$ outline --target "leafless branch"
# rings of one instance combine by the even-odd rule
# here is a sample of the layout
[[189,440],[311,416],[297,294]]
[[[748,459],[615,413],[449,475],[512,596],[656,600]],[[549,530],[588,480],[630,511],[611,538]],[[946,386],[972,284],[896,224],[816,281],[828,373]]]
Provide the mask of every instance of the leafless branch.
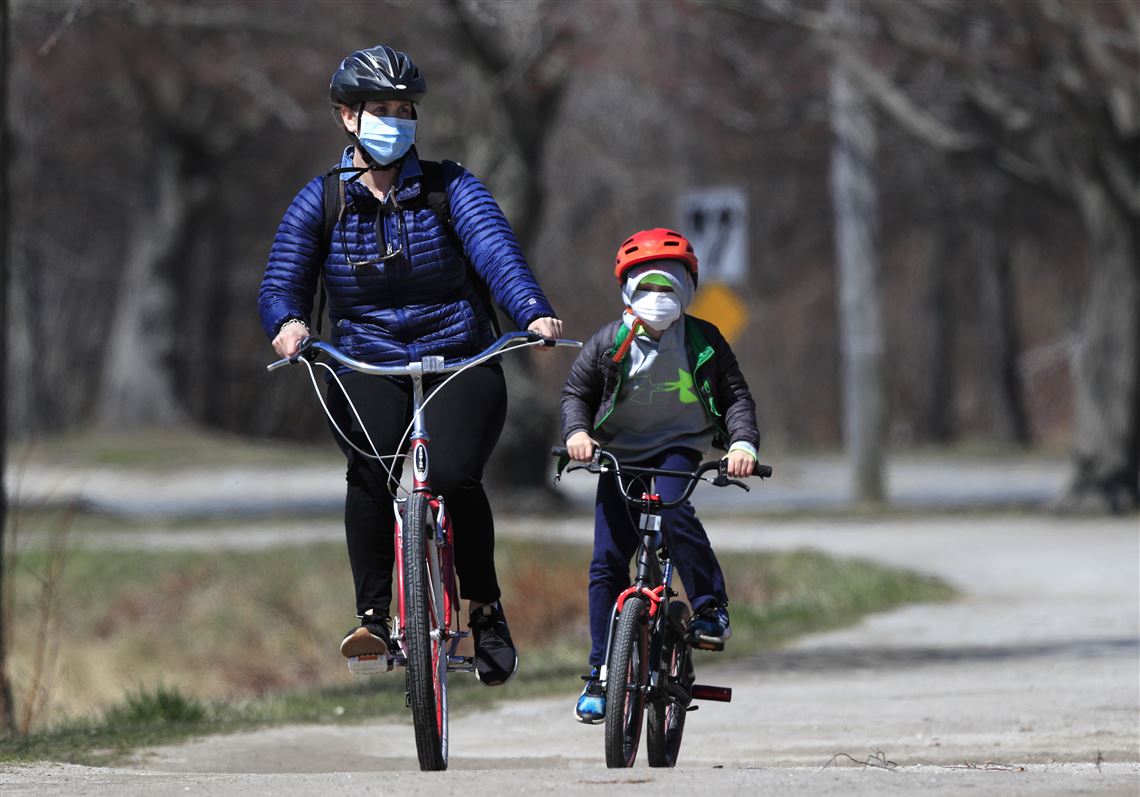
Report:
[[934,765],[940,768],[949,769],[966,769],[984,771],[1021,772],[1027,771],[1025,766],[1002,763],[988,761],[981,764],[976,764],[968,761],[961,764],[951,765]]
[[92,5],[89,0],[74,0],[54,29],[38,50],[37,54],[42,57],[48,55],[54,48],[66,32],[82,15],[86,15],[91,9]]
[[837,41],[832,46],[836,57],[842,60],[845,66],[873,101],[899,125],[917,138],[944,152],[964,152],[977,148],[979,142],[974,136],[958,130],[928,111],[913,100],[904,90],[865,60],[849,46]]
[[134,21],[142,27],[159,27],[230,31],[235,30],[255,31],[273,33],[301,33],[305,30],[292,20],[292,14],[280,13],[282,9],[269,9],[258,13],[236,4],[218,5],[196,5],[176,3],[153,3],[149,0],[127,0],[127,4]]
[[1098,153],[1101,165],[1113,194],[1125,205],[1133,216],[1140,217],[1140,175],[1136,174],[1135,166],[1129,163],[1121,152],[1107,148],[1099,148]]
[[833,756],[822,768],[826,768],[834,764],[841,759],[846,759],[857,765],[867,767],[883,769],[888,771],[892,771],[898,766],[896,762],[888,760],[885,755],[881,750],[873,750],[866,760],[859,760],[846,753],[839,753]]

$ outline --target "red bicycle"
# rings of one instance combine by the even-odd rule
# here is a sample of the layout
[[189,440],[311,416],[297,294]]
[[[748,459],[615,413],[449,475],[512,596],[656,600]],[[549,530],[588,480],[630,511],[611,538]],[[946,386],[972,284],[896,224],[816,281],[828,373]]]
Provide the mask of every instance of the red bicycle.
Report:
[[[397,611],[392,634],[392,646],[387,655],[360,656],[349,659],[350,670],[362,674],[389,671],[395,666],[406,667],[406,700],[412,714],[419,763],[422,770],[446,770],[449,750],[447,681],[449,672],[474,672],[472,657],[459,655],[459,644],[471,633],[461,629],[454,562],[452,528],[444,497],[433,491],[430,482],[429,439],[424,410],[433,395],[445,387],[454,375],[506,351],[535,346],[582,346],[578,341],[544,338],[534,332],[506,333],[480,354],[450,363],[440,356],[430,356],[403,366],[379,366],[355,360],[334,347],[309,336],[303,340],[296,355],[269,364],[268,371],[299,362],[306,363],[320,402],[329,414],[313,371],[314,365],[324,366],[338,383],[334,369],[316,359],[322,354],[363,374],[409,377],[413,385],[412,421],[404,436],[409,439],[408,452],[383,457],[377,451],[365,452],[349,442],[360,454],[384,461],[406,456],[412,463],[412,487],[405,495],[394,495]],[[425,396],[424,375],[452,374]],[[348,437],[332,423],[347,442]]]
[[[663,534],[661,510],[686,502],[700,481],[720,487],[732,485],[748,490],[746,484],[728,477],[726,460],[704,462],[691,472],[623,465],[613,454],[596,447],[591,463],[569,465],[566,448],[558,445],[550,452],[560,459],[559,478],[563,472],[583,469],[596,474],[614,472],[629,508],[640,513],[638,526],[641,542],[636,555],[637,567],[634,583],[619,594],[613,607],[602,678],[606,692],[605,753],[608,768],[633,767],[637,756],[645,717],[648,713],[647,749],[650,767],[675,767],[679,753],[687,712],[695,709],[694,700],[731,702],[732,688],[695,683],[692,649],[720,650],[723,646],[695,635],[689,628],[690,610],[671,587],[674,566]],[[686,479],[687,487],[676,499],[665,501],[655,492],[655,479],[662,476]],[[753,475],[762,479],[772,476],[772,466],[758,464]],[[704,476],[715,471],[713,479]]]

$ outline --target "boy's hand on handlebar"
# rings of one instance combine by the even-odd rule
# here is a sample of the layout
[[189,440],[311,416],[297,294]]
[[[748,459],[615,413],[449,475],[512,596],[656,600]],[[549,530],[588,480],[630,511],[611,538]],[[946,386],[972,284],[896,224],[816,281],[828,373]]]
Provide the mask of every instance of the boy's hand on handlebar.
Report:
[[752,475],[755,467],[756,461],[747,451],[736,450],[728,453],[725,458],[728,464],[727,471],[728,476],[732,478],[743,478]]
[[[533,320],[527,328],[527,331],[536,333],[546,338],[555,339],[561,337],[563,328],[563,324],[561,320],[553,317],[543,317]],[[539,348],[544,350],[554,347],[550,344]]]
[[580,462],[589,462],[592,458],[594,449],[598,444],[587,432],[580,430],[571,435],[566,441],[566,446],[567,452],[571,459]]
[[298,352],[300,342],[310,335],[308,327],[300,323],[288,323],[281,327],[277,335],[272,342],[273,349],[283,358],[291,358]]

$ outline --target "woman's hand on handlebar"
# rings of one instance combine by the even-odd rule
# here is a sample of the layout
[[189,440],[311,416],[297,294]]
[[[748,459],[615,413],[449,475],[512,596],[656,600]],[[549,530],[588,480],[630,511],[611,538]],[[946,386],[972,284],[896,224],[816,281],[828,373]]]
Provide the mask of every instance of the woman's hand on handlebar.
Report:
[[594,449],[598,444],[587,432],[580,430],[571,435],[566,441],[567,454],[574,460],[580,462],[590,462],[593,456]]
[[[563,329],[563,322],[559,319],[551,317],[543,317],[534,320],[527,326],[527,331],[539,334],[545,338],[554,339],[561,337]],[[554,347],[551,345],[539,347],[542,351]]]
[[278,333],[272,342],[272,346],[279,356],[286,358],[292,358],[297,352],[301,341],[310,335],[308,326],[298,321],[296,322],[287,322],[280,328]]
[[724,458],[728,462],[727,473],[730,478],[744,478],[752,475],[757,461],[746,451],[738,450],[734,450],[729,452]]

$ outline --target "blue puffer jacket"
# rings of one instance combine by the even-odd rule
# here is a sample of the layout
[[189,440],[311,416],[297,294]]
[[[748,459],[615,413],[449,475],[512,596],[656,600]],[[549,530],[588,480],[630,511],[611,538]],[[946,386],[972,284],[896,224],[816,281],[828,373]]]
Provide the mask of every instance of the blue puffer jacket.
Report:
[[[262,324],[271,340],[290,317],[310,323],[318,277],[323,273],[327,292],[332,342],[353,357],[376,364],[403,364],[430,354],[454,358],[477,353],[495,338],[490,317],[476,294],[463,258],[456,253],[442,221],[425,202],[415,202],[422,189],[422,171],[414,147],[402,162],[394,197],[400,205],[413,204],[415,209],[394,209],[381,203],[357,180],[345,183],[346,209],[332,236],[327,254],[323,249],[323,177],[314,178],[294,198],[277,231],[259,293],[259,308]],[[458,163],[441,162],[454,229],[476,271],[488,285],[497,305],[510,315],[517,327],[524,330],[534,319],[555,315],[529,268],[507,220],[487,189]],[[375,265],[351,265],[348,261],[365,262],[402,247],[402,253]],[[346,150],[341,166],[351,166],[352,147]]]

